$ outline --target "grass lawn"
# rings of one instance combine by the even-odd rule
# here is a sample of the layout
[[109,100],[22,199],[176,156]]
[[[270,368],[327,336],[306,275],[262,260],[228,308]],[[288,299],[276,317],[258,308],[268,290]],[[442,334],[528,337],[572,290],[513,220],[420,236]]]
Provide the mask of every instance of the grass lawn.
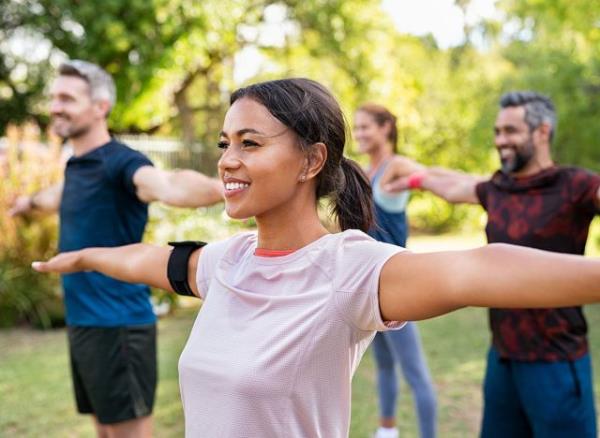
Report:
[[[94,436],[91,420],[75,413],[69,373],[65,330],[43,332],[26,329],[0,330],[0,437],[83,437]],[[477,435],[481,412],[481,395],[480,388],[489,336],[485,311],[481,309],[465,309],[446,316],[419,323],[421,336],[438,393],[439,409],[439,437],[468,437]],[[178,437],[183,435],[183,419],[177,379],[177,361],[193,322],[196,309],[182,309],[159,322],[159,385],[155,410],[155,437]],[[361,438],[368,437],[377,425],[377,410],[372,356],[367,352],[354,378],[351,437]],[[482,236],[478,235],[470,237],[414,237],[410,244],[415,251],[444,248],[448,249],[480,245]],[[415,416],[409,391],[404,383],[398,415],[403,437],[417,437]],[[590,330],[593,357],[600,355],[600,305],[586,307]],[[600,395],[598,365],[595,370],[596,394]]]

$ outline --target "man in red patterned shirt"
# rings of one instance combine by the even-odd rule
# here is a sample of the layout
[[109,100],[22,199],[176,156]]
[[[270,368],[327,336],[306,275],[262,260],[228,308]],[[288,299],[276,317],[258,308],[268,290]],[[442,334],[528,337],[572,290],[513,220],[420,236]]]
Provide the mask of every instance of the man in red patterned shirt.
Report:
[[[421,168],[415,173],[415,163],[400,159],[389,165],[381,183],[385,191],[396,191],[408,188],[428,190],[452,203],[480,204],[488,213],[486,232],[489,243],[502,242],[563,253],[584,254],[591,219],[600,212],[600,176],[580,168],[557,166],[552,159],[550,146],[556,129],[556,118],[554,105],[549,98],[533,92],[510,92],[501,97],[499,111],[495,124],[495,144],[501,160],[501,168],[490,179],[441,168]],[[492,345],[489,352],[484,387],[484,411],[481,436],[485,438],[500,437],[596,437],[596,419],[586,323],[581,307],[548,309],[490,309],[489,316],[492,335]]]

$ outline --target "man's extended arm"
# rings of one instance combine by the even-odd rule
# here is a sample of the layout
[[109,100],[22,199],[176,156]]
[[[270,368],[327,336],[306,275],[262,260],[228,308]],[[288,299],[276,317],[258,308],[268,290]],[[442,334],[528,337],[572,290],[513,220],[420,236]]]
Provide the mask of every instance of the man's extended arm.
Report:
[[193,170],[180,170],[168,171],[159,169],[152,166],[143,166],[136,171],[133,177],[133,181],[137,191],[138,198],[145,202],[159,201],[172,206],[193,208],[211,205],[223,201],[223,186],[220,181]]
[[421,188],[430,191],[440,197],[451,203],[461,203],[478,204],[479,202],[476,191],[476,187],[478,183],[487,179],[487,178],[479,176],[437,167],[433,167],[426,170],[421,182]]
[[478,204],[479,202],[476,192],[476,187],[478,183],[489,179],[483,176],[468,174],[463,172],[437,167],[422,167],[417,171],[408,169],[404,162],[399,160],[395,160],[387,167],[386,171],[381,179],[381,185],[384,191],[393,192],[416,188],[428,190],[449,202],[454,203],[463,203]]

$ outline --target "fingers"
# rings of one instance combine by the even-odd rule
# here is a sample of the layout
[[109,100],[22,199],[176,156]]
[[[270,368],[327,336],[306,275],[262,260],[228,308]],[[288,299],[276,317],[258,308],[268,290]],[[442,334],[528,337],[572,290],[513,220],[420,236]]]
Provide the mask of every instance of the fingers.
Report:
[[51,272],[56,273],[68,273],[79,272],[81,269],[79,265],[79,262],[81,258],[81,251],[74,251],[59,254],[46,261],[34,261],[31,265],[35,271],[45,273]]
[[38,272],[51,272],[48,268],[48,262],[34,261],[31,265],[34,270]]
[[27,211],[25,210],[17,207],[13,207],[8,210],[8,215],[11,217],[16,217],[21,215],[25,213]]
[[29,197],[19,196],[13,202],[10,209],[8,211],[8,215],[11,217],[19,216],[29,211],[31,208]]
[[400,160],[397,156],[388,166],[380,179],[380,187],[385,191],[393,191],[387,189],[388,186],[394,189],[394,191],[401,191],[407,189],[401,185],[410,174],[412,169],[406,168],[404,160]]
[[9,208],[8,213],[8,214],[10,217],[14,217],[19,215],[20,214],[21,214],[22,209],[15,203]]
[[399,177],[393,171],[393,169],[388,168],[383,174],[379,180],[380,187],[383,189],[386,188],[384,187]]
[[45,262],[39,261],[34,261],[31,265],[34,270],[41,273],[69,273],[74,271],[73,267],[66,263],[58,262],[54,261],[54,259],[49,259],[51,260]]
[[31,265],[34,270],[38,272],[45,273],[68,273],[73,271],[74,267],[72,261],[60,254],[47,261],[34,261]]
[[409,189],[409,185],[408,183],[409,177],[401,177],[396,179],[383,184],[382,183],[382,188],[385,192],[394,193],[400,192]]

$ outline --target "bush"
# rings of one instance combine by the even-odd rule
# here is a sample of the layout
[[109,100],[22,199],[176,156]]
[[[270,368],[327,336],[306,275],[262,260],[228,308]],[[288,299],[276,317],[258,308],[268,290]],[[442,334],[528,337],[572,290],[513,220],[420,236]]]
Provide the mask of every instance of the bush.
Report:
[[20,194],[31,193],[56,182],[62,173],[59,142],[54,142],[50,147],[39,143],[34,125],[26,125],[21,131],[14,127],[7,131],[7,147],[0,149],[0,176],[2,180],[0,187],[0,227],[2,234],[0,241],[0,326],[8,326],[24,322],[30,322],[43,328],[63,323],[64,317],[61,312],[56,310],[60,297],[58,278],[54,276],[39,275],[32,270],[30,265],[33,260],[45,259],[56,253],[56,218],[37,215],[19,218],[11,218],[6,214],[14,199]]
[[454,205],[428,192],[424,192],[414,191],[411,195],[411,200],[407,210],[410,226],[412,230],[418,233],[439,234],[460,231],[470,232],[475,231],[482,231],[485,227],[485,212],[481,207],[472,205]]

